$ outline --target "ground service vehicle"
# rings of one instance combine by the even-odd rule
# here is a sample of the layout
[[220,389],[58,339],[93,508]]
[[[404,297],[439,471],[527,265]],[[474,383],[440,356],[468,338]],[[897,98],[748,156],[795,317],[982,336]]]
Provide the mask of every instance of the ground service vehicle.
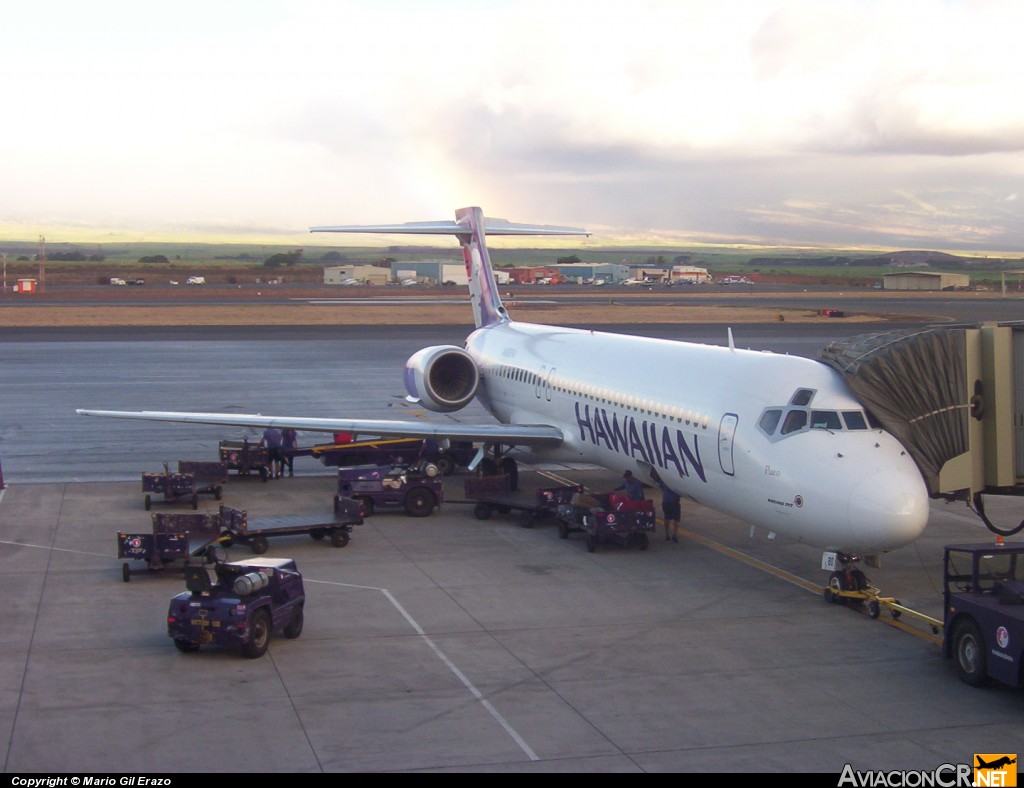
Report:
[[258,658],[265,654],[274,631],[282,631],[286,638],[299,638],[303,628],[304,588],[301,574],[292,559],[258,557],[230,563],[226,562],[224,549],[218,546],[210,546],[204,563],[186,566],[185,573],[187,591],[171,599],[167,617],[168,634],[181,652],[193,652],[205,645],[240,647],[245,657]]
[[944,552],[944,653],[947,658],[952,658],[957,675],[968,685],[981,686],[993,679],[1015,687],[1024,683],[1022,672],[1022,655],[1024,651],[1024,543],[1010,544],[967,544],[946,546]]
[[334,512],[339,513],[345,505],[345,497],[359,501],[362,507],[362,516],[370,516],[377,507],[403,507],[409,516],[422,517],[430,515],[443,500],[443,486],[438,468],[428,462],[410,467],[384,465],[378,466],[370,465],[339,469],[337,493],[334,499]]
[[647,533],[656,528],[656,516],[653,501],[648,500],[634,501],[619,493],[587,495],[588,500],[579,500],[558,506],[556,515],[559,520],[559,536],[565,540],[573,532],[586,532],[586,544],[588,552],[594,552],[600,542],[613,542],[646,550],[649,544]]
[[471,442],[453,440],[447,448],[441,448],[424,456],[426,440],[418,438],[388,438],[386,439],[364,440],[345,443],[323,444],[297,450],[291,453],[296,457],[308,455],[320,460],[324,466],[350,467],[360,465],[412,465],[423,456],[437,466],[442,475],[450,475],[456,468],[467,466],[474,456],[475,448]]

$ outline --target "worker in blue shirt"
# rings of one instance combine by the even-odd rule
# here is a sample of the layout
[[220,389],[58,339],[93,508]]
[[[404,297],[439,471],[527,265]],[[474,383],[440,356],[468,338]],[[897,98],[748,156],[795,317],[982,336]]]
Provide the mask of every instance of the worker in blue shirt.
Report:
[[662,507],[666,541],[678,542],[678,535],[680,527],[681,509],[680,496],[665,484],[656,471],[651,471],[652,478],[662,492]]
[[270,465],[270,478],[281,478],[282,472],[282,452],[283,436],[280,430],[273,426],[266,428],[259,443],[259,446],[268,448],[268,458]]
[[623,490],[629,500],[636,501],[641,501],[645,499],[644,494],[644,487],[642,483],[634,477],[631,471],[627,470],[623,475],[624,483],[615,488],[615,490]]

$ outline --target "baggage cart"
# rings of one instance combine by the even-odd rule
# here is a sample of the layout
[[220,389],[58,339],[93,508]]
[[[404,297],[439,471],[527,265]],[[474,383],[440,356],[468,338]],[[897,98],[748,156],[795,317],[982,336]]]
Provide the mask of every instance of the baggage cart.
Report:
[[[129,582],[132,575],[160,572],[181,571],[183,566],[173,568],[169,566],[176,560],[189,558],[192,539],[205,537],[204,542],[220,534],[220,515],[197,513],[184,514],[154,513],[152,517],[152,529],[150,533],[133,533],[119,532],[117,536],[118,559],[127,559],[122,566],[122,581]],[[130,561],[145,561],[144,567],[135,570],[131,567]]]
[[[162,472],[142,472],[142,490],[144,494],[144,507],[148,512],[154,504],[190,503],[193,509],[198,509],[198,494],[195,488],[195,478],[190,474],[174,473],[170,472],[166,463]],[[154,494],[163,496],[159,499],[153,498]]]
[[[142,472],[142,490],[145,494],[143,507],[148,511],[155,504],[190,503],[193,509],[198,509],[198,495],[209,494],[219,501],[222,497],[222,484],[226,482],[227,471],[222,463],[213,463],[178,461],[178,472],[170,472],[166,462],[162,472]],[[153,494],[162,495],[161,499],[154,499]]]
[[656,518],[653,500],[632,501],[618,493],[604,494],[592,494],[572,502],[558,505],[556,515],[559,521],[559,536],[565,540],[573,532],[582,532],[586,534],[586,544],[588,552],[594,552],[600,542],[611,542],[646,550],[649,544],[648,533],[655,530]]
[[222,462],[192,461],[178,461],[178,473],[192,474],[195,480],[196,494],[212,494],[216,500],[221,500],[223,492],[223,485],[227,483],[228,470],[226,465]]
[[531,528],[536,520],[555,515],[558,505],[570,503],[574,495],[583,492],[583,486],[578,484],[561,485],[528,491],[514,491],[510,490],[512,479],[508,474],[499,474],[494,476],[470,477],[465,479],[465,496],[470,503],[474,503],[474,514],[477,519],[487,520],[496,512],[500,514],[518,512],[519,524],[525,528]]
[[219,452],[220,462],[224,464],[227,471],[234,471],[237,476],[242,477],[258,474],[265,483],[271,475],[269,453],[267,448],[249,443],[247,438],[241,440],[223,440],[219,442]]
[[334,547],[340,548],[348,545],[353,526],[363,523],[360,503],[345,497],[335,508],[335,519],[327,521],[315,519],[305,515],[288,515],[249,520],[247,512],[222,505],[219,512],[220,524],[220,540],[226,547],[236,542],[249,546],[255,554],[260,555],[269,549],[269,539],[283,536],[308,535],[316,542],[328,538]]

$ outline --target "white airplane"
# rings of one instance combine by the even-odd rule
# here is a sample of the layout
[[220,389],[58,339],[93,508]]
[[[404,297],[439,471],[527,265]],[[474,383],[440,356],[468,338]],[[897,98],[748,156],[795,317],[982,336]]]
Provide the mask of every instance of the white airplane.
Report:
[[484,445],[474,461],[488,472],[518,473],[509,449],[528,446],[539,455],[562,461],[593,463],[619,473],[629,470],[646,481],[654,470],[678,494],[764,529],[825,550],[824,568],[842,565],[828,581],[833,590],[854,590],[867,580],[850,565],[859,558],[874,557],[912,542],[922,533],[928,519],[928,496],[922,475],[904,447],[874,422],[836,371],[822,363],[799,357],[739,349],[720,347],[511,321],[497,291],[484,235],[586,235],[584,230],[486,220],[478,207],[457,210],[456,220],[392,225],[316,227],[311,232],[451,234],[462,244],[476,327],[463,346],[433,346],[417,351],[405,364],[405,383],[410,399],[435,412],[457,412],[477,397],[498,423],[467,424],[202,413],[77,410],[84,415],[267,428],[273,426],[303,430],[477,441]]

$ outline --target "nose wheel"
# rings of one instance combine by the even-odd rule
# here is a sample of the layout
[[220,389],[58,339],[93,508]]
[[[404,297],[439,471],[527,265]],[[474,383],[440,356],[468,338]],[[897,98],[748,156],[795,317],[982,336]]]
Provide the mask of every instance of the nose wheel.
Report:
[[896,621],[905,613],[928,626],[934,634],[938,634],[943,624],[936,619],[905,607],[898,599],[882,596],[879,588],[871,584],[864,572],[854,567],[853,562],[857,559],[850,557],[840,557],[842,568],[831,573],[823,591],[823,597],[826,602],[833,604],[840,604],[862,610],[874,619],[878,618],[884,609]]
[[898,599],[880,596],[880,590],[871,584],[863,571],[848,566],[831,573],[823,591],[825,601],[832,604],[841,604],[858,608],[864,608],[871,618],[878,618],[883,608],[887,608],[893,619],[899,619],[904,611]]
[[861,604],[868,598],[866,594],[869,590],[878,591],[872,587],[863,571],[850,567],[846,567],[831,573],[823,593],[825,601],[834,604]]

